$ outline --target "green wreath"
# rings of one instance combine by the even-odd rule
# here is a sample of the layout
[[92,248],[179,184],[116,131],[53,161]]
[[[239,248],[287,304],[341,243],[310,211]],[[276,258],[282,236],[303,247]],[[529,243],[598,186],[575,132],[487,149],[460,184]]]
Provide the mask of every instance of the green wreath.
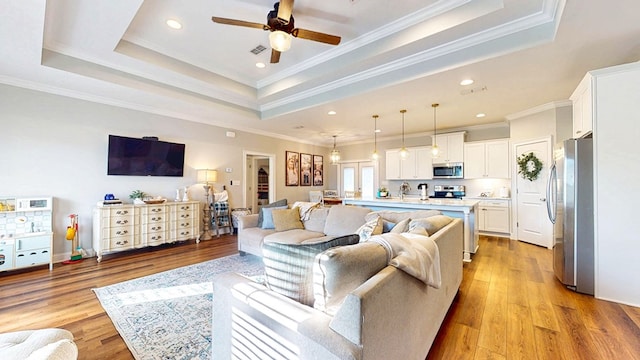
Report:
[[532,181],[536,180],[541,172],[543,167],[543,163],[535,156],[533,152],[527,154],[523,154],[517,158],[518,168],[519,166],[518,172],[525,179]]

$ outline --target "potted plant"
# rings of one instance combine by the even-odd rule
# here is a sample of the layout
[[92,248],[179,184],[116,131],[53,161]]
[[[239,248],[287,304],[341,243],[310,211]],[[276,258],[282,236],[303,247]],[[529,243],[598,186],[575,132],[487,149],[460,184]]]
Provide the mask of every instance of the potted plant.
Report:
[[134,190],[129,196],[130,199],[132,199],[134,204],[144,204],[144,198],[147,197],[147,194],[139,190]]
[[389,193],[388,194],[388,189],[385,187],[380,187],[378,190],[378,196],[379,198],[383,198],[388,197]]

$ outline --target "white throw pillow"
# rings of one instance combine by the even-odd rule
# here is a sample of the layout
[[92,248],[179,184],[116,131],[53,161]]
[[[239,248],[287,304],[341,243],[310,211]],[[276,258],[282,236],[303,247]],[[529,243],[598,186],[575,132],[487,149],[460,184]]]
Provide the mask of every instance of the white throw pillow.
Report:
[[383,228],[383,222],[382,217],[378,216],[368,221],[359,228],[356,233],[360,236],[360,242],[366,241],[373,235],[382,234]]

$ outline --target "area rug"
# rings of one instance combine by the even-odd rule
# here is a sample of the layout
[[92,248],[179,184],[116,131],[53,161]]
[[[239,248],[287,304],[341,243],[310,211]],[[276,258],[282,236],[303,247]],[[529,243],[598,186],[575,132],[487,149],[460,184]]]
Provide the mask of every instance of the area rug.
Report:
[[137,360],[158,359],[211,359],[213,279],[216,275],[227,272],[235,272],[261,279],[263,268],[261,259],[252,255],[241,256],[233,255],[222,258],[159,273],[100,288],[93,289],[98,299],[133,355]]

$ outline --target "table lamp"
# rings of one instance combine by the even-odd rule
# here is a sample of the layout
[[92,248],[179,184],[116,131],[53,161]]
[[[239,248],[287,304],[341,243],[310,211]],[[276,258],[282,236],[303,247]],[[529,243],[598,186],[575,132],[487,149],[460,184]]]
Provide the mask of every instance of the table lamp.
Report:
[[212,237],[210,233],[211,216],[210,201],[211,183],[215,183],[217,180],[217,171],[209,169],[198,169],[197,172],[197,182],[202,184],[206,194],[206,201],[205,205],[203,209],[203,224],[204,222],[203,231],[200,240],[210,240]]

